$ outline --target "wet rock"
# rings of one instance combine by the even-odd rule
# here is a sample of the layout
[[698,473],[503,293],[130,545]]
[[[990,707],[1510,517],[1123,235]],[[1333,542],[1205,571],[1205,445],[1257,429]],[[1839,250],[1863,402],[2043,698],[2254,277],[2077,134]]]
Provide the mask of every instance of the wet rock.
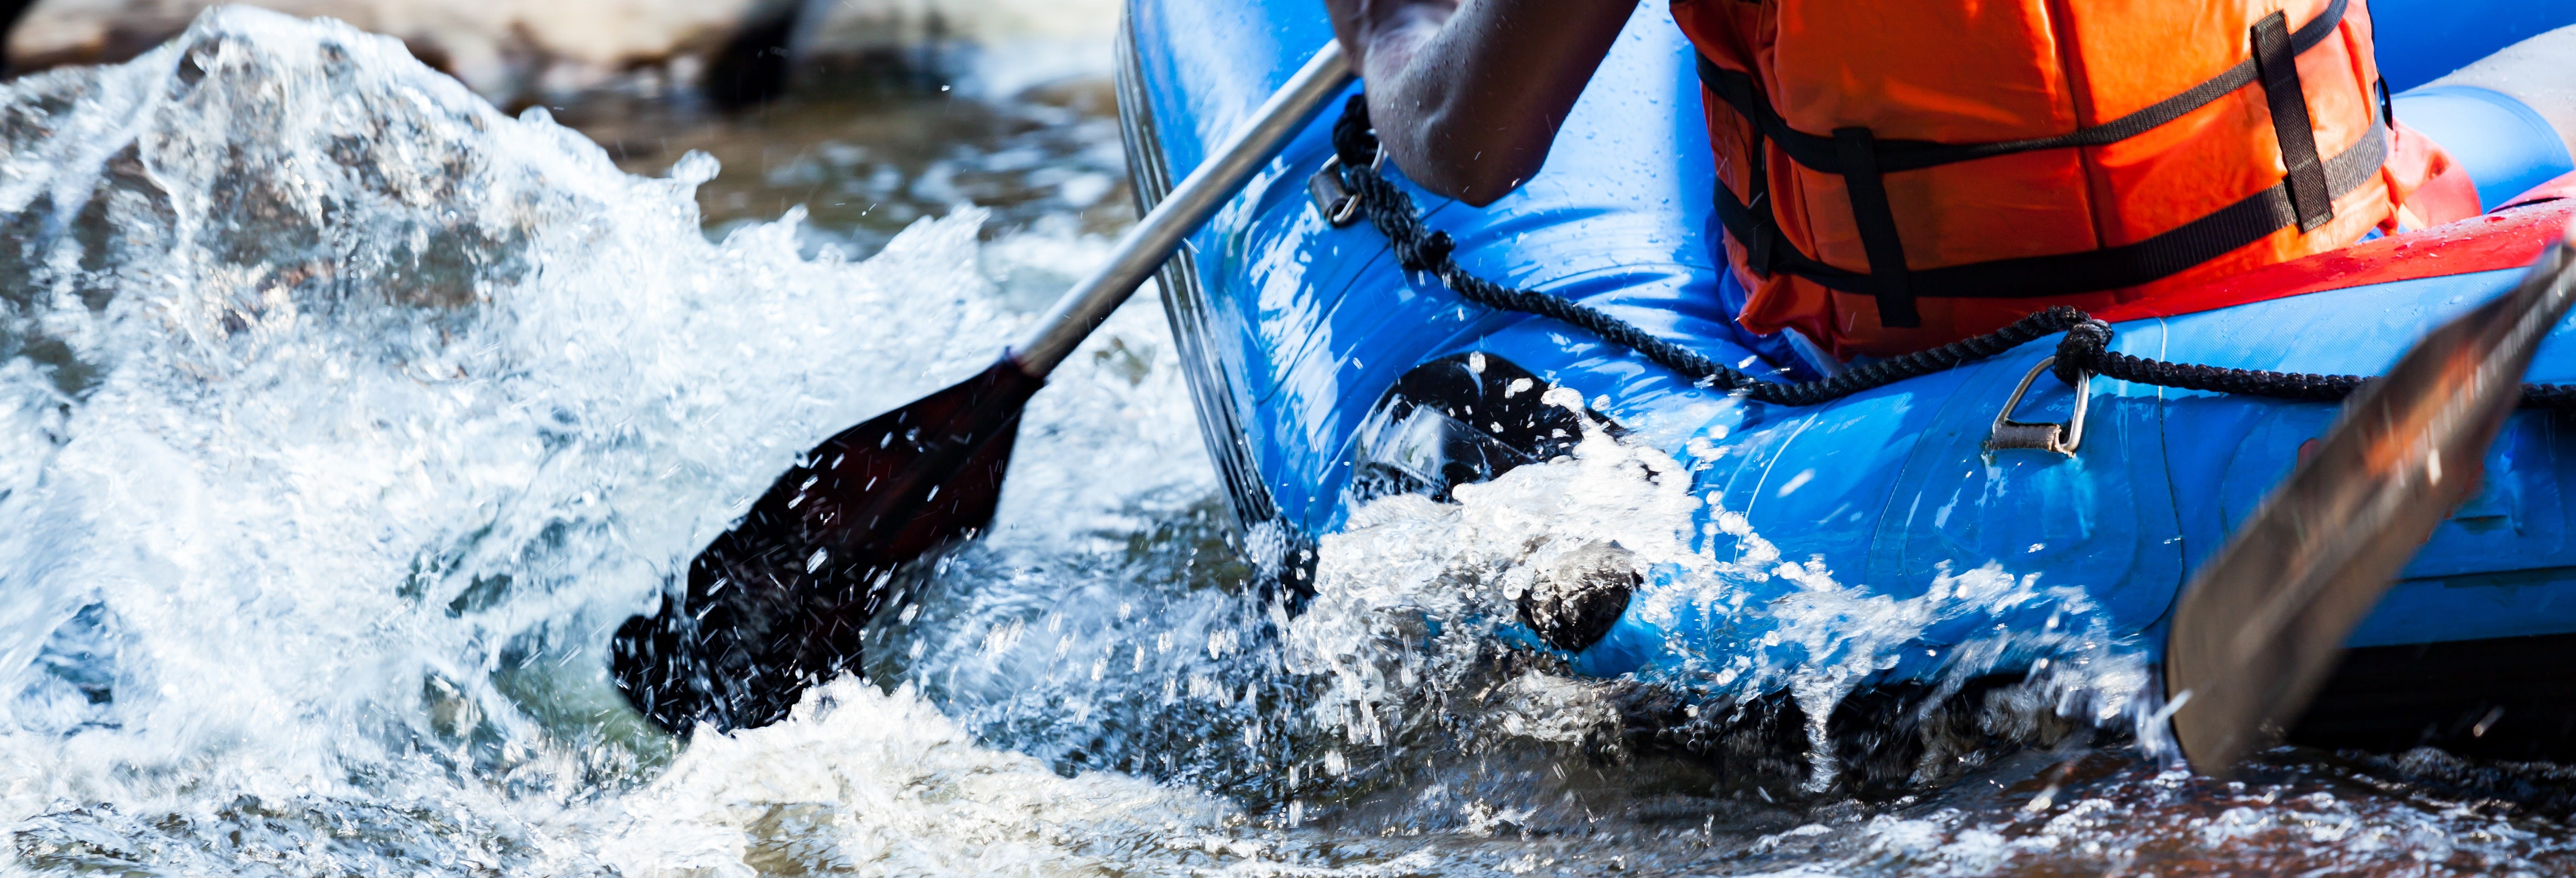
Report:
[[698,84],[701,91],[711,102],[726,110],[741,110],[785,95],[790,83],[792,42],[810,3],[767,1],[754,4],[741,25],[713,56]]
[[1519,602],[1520,617],[1552,647],[1576,652],[1600,641],[1624,611],[1633,591],[1642,581],[1631,552],[1612,543],[1596,543],[1572,551],[1541,573]]
[[1069,76],[1106,74],[1111,55],[1099,49],[1113,39],[1120,16],[1118,0],[805,0],[791,44],[795,82],[799,87],[823,83],[846,86],[853,78],[876,84],[938,85],[954,79],[983,94],[1004,95]]
[[[0,0],[0,37],[5,37],[29,8],[34,5],[33,0]],[[0,40],[0,74],[7,72],[6,40]]]

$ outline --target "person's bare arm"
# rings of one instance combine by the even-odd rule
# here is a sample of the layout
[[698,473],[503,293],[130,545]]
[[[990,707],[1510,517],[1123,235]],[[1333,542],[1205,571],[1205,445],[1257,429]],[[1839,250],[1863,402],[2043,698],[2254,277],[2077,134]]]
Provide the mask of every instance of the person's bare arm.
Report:
[[1634,10],[1636,0],[1326,0],[1338,37],[1366,83],[1370,118],[1391,158],[1417,185],[1480,207],[1499,198],[1539,171],[1561,122]]

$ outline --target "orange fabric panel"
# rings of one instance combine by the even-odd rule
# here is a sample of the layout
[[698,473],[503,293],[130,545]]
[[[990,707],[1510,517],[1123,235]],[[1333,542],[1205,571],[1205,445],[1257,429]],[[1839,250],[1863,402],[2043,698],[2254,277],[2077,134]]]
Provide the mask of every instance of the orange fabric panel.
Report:
[[[2271,11],[2272,4],[2213,2],[2202,0],[2066,0],[2060,26],[2072,51],[2070,61],[2082,65],[2094,113],[2082,123],[2095,126],[2132,113],[2197,85],[2223,70],[2252,57],[2247,25]],[[2277,5],[2286,12],[2293,30],[2313,18],[2331,0],[2290,0]]]
[[2045,0],[1980,0],[1968,3],[1909,0],[1902,2],[1782,2],[1761,4],[1776,19],[1778,36],[1765,68],[1767,89],[1775,108],[1793,128],[1822,134],[1844,126],[1870,126],[1879,137],[1975,142],[2044,136],[2066,130],[2075,123],[2063,77],[2056,68]]
[[2329,156],[2341,152],[2343,145],[2360,141],[2367,133],[2380,108],[2373,80],[2362,76],[2365,65],[2356,60],[2349,15],[2337,38],[2331,38],[2299,57],[2298,64],[2311,123],[2322,155]]
[[1739,193],[1749,191],[1751,170],[1750,157],[1753,142],[1752,123],[1741,117],[1716,99],[1705,99],[1704,113],[1715,159],[1716,178],[1719,184]]
[[[1846,126],[1867,126],[1875,137],[1968,144],[2062,135],[2121,118],[2186,91],[2252,58],[2251,25],[2279,9],[2293,33],[2329,9],[2328,0],[1674,0],[1673,14],[1705,57],[1722,68],[1752,75],[1788,127],[1822,138]],[[2147,241],[2282,184],[2286,171],[2265,92],[2251,83],[2175,120],[2108,145],[2040,150],[1888,173],[1882,177],[1908,266],[1916,271],[2027,257],[2075,254]],[[2404,198],[2449,192],[2437,146],[2408,152],[2404,136],[2391,134],[2392,168],[2336,200],[2334,218],[2310,233],[2289,227],[2170,276],[2128,288],[2042,298],[1917,297],[1923,327],[1881,327],[1873,296],[1834,291],[1784,272],[1764,279],[1745,270],[1745,246],[1729,237],[1729,255],[1753,296],[1738,320],[1757,332],[1796,328],[1840,356],[1897,354],[1994,329],[2051,304],[2098,308],[2182,290],[2239,272],[2344,246],[2376,227],[2396,228]],[[1867,273],[1869,264],[1843,177],[1799,166],[1777,143],[1754,138],[1751,124],[1711,95],[1708,120],[1722,185],[1749,202],[1754,148],[1763,149],[1769,205],[1785,245],[1831,268]],[[2379,111],[2366,0],[2351,0],[2334,33],[2295,58],[2319,157],[2329,161],[2367,139]],[[2400,157],[2413,164],[2410,177],[2393,169]]]
[[1760,69],[1755,60],[1760,51],[1756,46],[1767,46],[1770,41],[1767,8],[1755,4],[1738,2],[1725,3],[1676,0],[1670,12],[1701,54],[1721,67],[1739,72],[1753,73]]
[[[2105,187],[2116,194],[2116,202],[2097,219],[2105,246],[2127,245],[2150,238],[2280,183],[2286,173],[2262,90],[2244,88],[2172,123],[2127,140],[2090,150]],[[2322,156],[2338,154],[2343,144],[2319,143]]]
[[2340,36],[2345,43],[2346,57],[2356,64],[2356,74],[2362,82],[2375,84],[2380,81],[2375,59],[2374,25],[2367,0],[2348,0],[2351,9],[2343,23]]

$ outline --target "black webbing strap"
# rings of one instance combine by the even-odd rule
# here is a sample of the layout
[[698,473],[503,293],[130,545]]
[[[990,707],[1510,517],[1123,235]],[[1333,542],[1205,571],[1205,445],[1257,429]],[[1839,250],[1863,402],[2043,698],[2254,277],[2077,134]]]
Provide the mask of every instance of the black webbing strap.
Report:
[[[2217,257],[2296,222],[2286,181],[2176,228],[2135,243],[2088,251],[2006,259],[1910,271],[1908,289],[1914,297],[1975,298],[2034,298],[2121,289],[2167,277]],[[1751,249],[1758,238],[1768,238],[1771,271],[1791,273],[1837,291],[1876,296],[1879,289],[1868,275],[1820,263],[1780,237],[1767,209],[1760,217],[1721,183],[1713,187],[1715,212],[1730,235]],[[2339,198],[2376,179],[2388,151],[2387,128],[2376,123],[2357,144],[2323,163],[2330,193]]]
[[[1916,328],[1922,325],[1911,288],[1910,272],[1882,176],[1876,165],[1875,140],[1867,127],[1845,127],[1834,132],[1844,171],[1843,177],[1854,221],[1870,265],[1869,277],[1882,327]],[[1784,242],[1774,241],[1771,246],[1775,249]]]
[[[2251,58],[2187,90],[2110,122],[2057,136],[1971,144],[1954,144],[1908,139],[1879,139],[1876,165],[1885,174],[2031,151],[2112,144],[2167,124],[2258,80],[2258,64]],[[1747,74],[1718,67],[1704,56],[1697,56],[1697,72],[1704,86],[1752,123],[1760,135],[1779,143],[1786,154],[1798,164],[1823,173],[1843,173],[1834,139],[1793,129],[1772,109],[1757,80]],[[2335,32],[2347,12],[2349,0],[2333,0],[2324,11],[2289,36],[2289,53],[2296,56],[2322,43]]]
[[[1756,130],[1752,143],[1752,154],[1748,176],[1753,197],[1747,207],[1751,218],[1748,222],[1748,231],[1751,237],[1745,239],[1748,267],[1758,276],[1767,279],[1779,267],[1784,244],[1770,200],[1767,173],[1767,160],[1761,135]],[[1717,188],[1724,192],[1724,182],[1718,182]]]
[[[1758,276],[1766,279],[1782,266],[1783,255],[1776,217],[1769,199],[1766,138],[1762,125],[1749,125],[1747,187],[1750,196],[1738,201],[1722,180],[1715,183],[1719,193],[1737,209],[1732,217],[1726,216],[1723,204],[1719,210],[1724,225],[1747,250],[1746,267]],[[1732,105],[1767,105],[1749,77],[1721,81],[1709,80],[1708,71],[1715,69],[1705,57],[1699,57],[1703,85],[1721,92],[1721,98]],[[1792,248],[1788,255],[1798,256]]]
[[2300,231],[2310,232],[2333,219],[2333,208],[2288,30],[2284,13],[2276,11],[2256,22],[2251,29],[2252,49],[2286,171],[2285,183]]

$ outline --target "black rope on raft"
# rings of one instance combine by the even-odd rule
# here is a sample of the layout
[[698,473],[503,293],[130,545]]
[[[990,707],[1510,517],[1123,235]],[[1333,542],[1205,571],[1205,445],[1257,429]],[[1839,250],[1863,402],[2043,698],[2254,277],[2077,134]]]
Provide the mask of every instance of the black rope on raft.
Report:
[[[1352,95],[1331,133],[1343,183],[1357,199],[1358,210],[1386,239],[1404,271],[1430,274],[1466,301],[1492,310],[1541,316],[1580,328],[1697,382],[1766,403],[1794,406],[1814,405],[1992,357],[2053,334],[2063,333],[2052,372],[2071,387],[2086,373],[2132,383],[2280,399],[2327,402],[2340,401],[2372,379],[2363,376],[2270,372],[2161,361],[2108,351],[2113,332],[2109,324],[2071,306],[2049,307],[1998,330],[1929,349],[1868,363],[1827,379],[1797,383],[1762,380],[1598,310],[1559,296],[1507,287],[1468,272],[1452,259],[1455,243],[1446,233],[1427,228],[1411,198],[1375,169],[1379,148],[1362,95]],[[2527,408],[2576,409],[2576,385],[2524,384],[2521,405]]]

